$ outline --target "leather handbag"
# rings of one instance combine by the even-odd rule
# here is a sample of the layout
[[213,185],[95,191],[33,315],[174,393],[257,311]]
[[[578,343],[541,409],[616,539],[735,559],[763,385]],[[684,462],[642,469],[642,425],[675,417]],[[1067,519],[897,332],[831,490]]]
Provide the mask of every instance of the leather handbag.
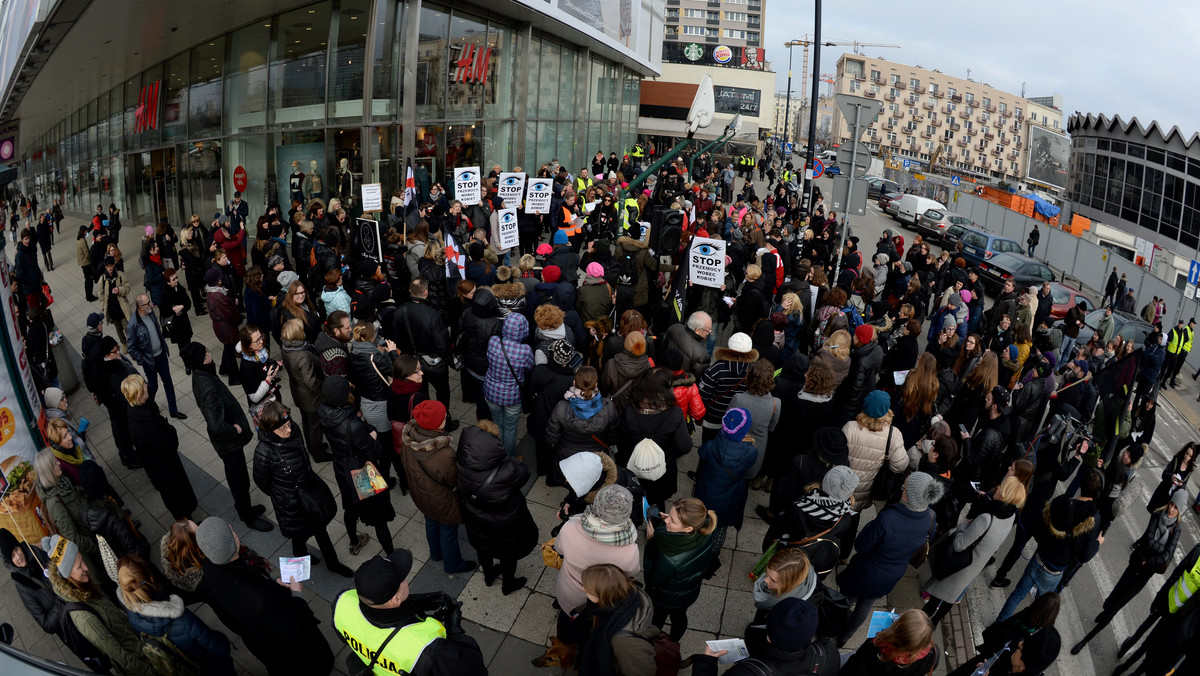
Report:
[[554,549],[554,544],[556,537],[551,539],[541,544],[541,554],[544,565],[550,568],[561,569],[563,562],[563,556]]

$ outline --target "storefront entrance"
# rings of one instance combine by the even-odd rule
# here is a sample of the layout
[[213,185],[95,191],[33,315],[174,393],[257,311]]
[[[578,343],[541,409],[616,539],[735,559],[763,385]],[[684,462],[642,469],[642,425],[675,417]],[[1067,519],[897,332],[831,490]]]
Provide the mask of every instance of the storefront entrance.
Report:
[[163,223],[169,223],[177,227],[182,224],[182,206],[177,180],[176,152],[174,148],[166,148],[127,155],[128,183],[132,200],[132,213],[126,210],[124,224],[142,226]]

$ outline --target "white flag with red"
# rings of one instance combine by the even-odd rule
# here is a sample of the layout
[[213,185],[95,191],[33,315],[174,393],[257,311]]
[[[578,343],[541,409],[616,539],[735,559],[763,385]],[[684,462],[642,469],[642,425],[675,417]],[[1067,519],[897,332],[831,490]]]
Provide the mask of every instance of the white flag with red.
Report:
[[410,159],[407,164],[407,169],[405,183],[405,191],[403,200],[403,204],[406,209],[411,205],[416,206],[413,202],[416,198],[416,186],[411,161]]

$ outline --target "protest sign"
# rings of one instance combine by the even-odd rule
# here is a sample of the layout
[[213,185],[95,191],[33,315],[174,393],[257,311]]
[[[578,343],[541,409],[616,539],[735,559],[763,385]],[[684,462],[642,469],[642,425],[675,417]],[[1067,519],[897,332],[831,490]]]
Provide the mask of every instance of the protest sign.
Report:
[[498,211],[499,249],[501,251],[518,247],[519,243],[518,221],[516,211],[513,207]]
[[527,214],[545,214],[549,213],[552,194],[552,180],[548,178],[531,178],[526,183],[526,205],[525,210]]
[[497,193],[503,202],[505,207],[509,209],[519,208],[525,189],[526,175],[522,172],[502,172],[499,177],[497,188]]
[[454,197],[465,206],[480,204],[482,200],[480,167],[456,167],[454,171]]
[[725,270],[726,244],[724,240],[698,237],[692,240],[689,250],[689,279],[691,283],[715,288],[719,288],[724,284]]

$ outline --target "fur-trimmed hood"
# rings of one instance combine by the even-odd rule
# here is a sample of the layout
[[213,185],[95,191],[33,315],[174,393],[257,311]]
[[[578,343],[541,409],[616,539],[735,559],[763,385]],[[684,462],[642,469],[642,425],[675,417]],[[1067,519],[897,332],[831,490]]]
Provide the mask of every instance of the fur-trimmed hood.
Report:
[[728,348],[719,347],[714,350],[713,361],[720,361],[720,360],[750,364],[758,360],[759,354],[756,349],[752,349],[747,353],[738,352]]
[[1049,533],[1057,539],[1062,540],[1082,537],[1091,531],[1096,525],[1095,518],[1097,509],[1093,501],[1074,500],[1064,495],[1057,498],[1046,505],[1043,510],[1043,518]]
[[414,423],[405,426],[402,436],[403,444],[415,452],[430,453],[452,445],[452,436],[436,431],[425,430]]
[[617,241],[617,245],[623,247],[628,247],[630,251],[641,249],[648,249],[648,243],[628,236],[620,236]]
[[602,474],[599,485],[593,490],[582,497],[587,504],[592,504],[599,490],[605,487],[616,483],[618,476],[618,468],[615,462],[609,454],[605,453],[595,453],[600,457],[602,466]]
[[186,609],[184,603],[180,597],[172,594],[166,601],[152,601],[142,604],[135,609],[129,607],[123,593],[118,593],[117,596],[122,606],[136,614],[147,618],[172,620],[181,617]]
[[103,597],[98,590],[93,592],[79,590],[69,584],[61,575],[55,565],[50,565],[46,568],[49,574],[49,579],[53,589],[59,597],[68,602],[76,602],[83,603],[100,601]]
[[490,287],[492,295],[499,301],[507,300],[512,301],[524,298],[527,294],[525,285],[516,280],[512,282],[495,284]]

